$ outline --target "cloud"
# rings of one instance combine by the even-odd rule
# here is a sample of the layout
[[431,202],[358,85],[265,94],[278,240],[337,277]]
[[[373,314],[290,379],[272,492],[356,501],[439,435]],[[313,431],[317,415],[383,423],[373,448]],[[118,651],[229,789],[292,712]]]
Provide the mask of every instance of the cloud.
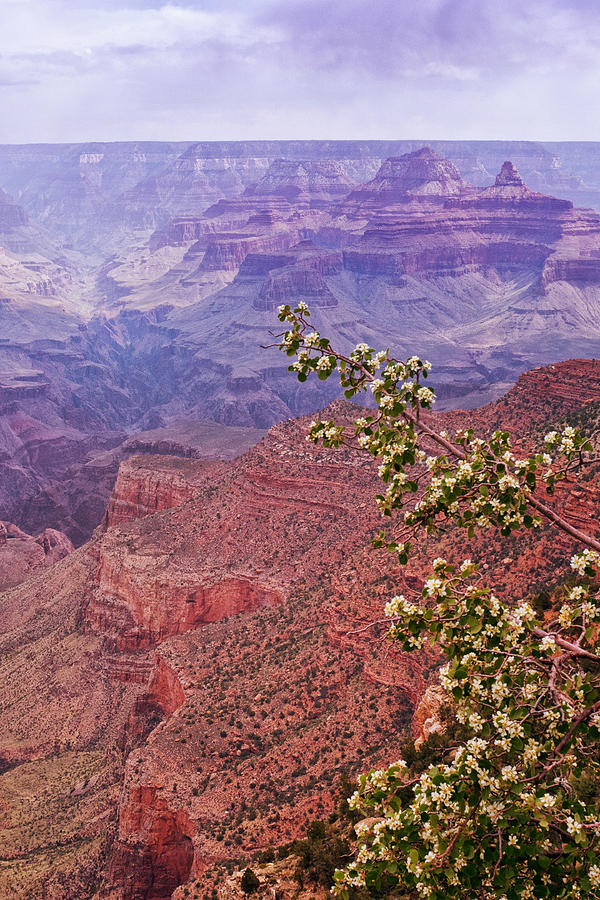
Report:
[[347,137],[600,139],[600,125],[588,111],[595,108],[600,69],[600,6],[591,0],[423,0],[223,0],[0,0],[2,31],[0,35],[0,113],[6,141],[113,139],[213,139],[299,137]]
[[77,3],[61,2],[47,3],[29,1],[12,7],[4,22],[1,40],[4,52],[16,55],[71,51],[78,54],[110,47],[116,48],[134,45],[142,45],[152,48],[163,48],[179,44],[198,45],[205,41],[222,40],[236,46],[242,46],[268,38],[269,27],[259,25],[249,28],[247,17],[235,11],[207,10],[171,3],[154,6],[125,6],[105,2],[86,7]]
[[436,68],[446,77],[462,79],[464,72],[478,71],[481,76],[501,73],[505,76],[530,70],[539,65],[557,64],[564,60],[585,58],[591,62],[600,47],[600,6],[593,2],[566,3],[555,0],[531,0],[526,5],[520,0],[404,0],[347,0],[342,4],[334,0],[278,0],[262,13],[261,21],[285,29],[288,46],[301,56],[309,57],[314,65],[323,69],[356,67],[382,77],[424,71],[435,74]]

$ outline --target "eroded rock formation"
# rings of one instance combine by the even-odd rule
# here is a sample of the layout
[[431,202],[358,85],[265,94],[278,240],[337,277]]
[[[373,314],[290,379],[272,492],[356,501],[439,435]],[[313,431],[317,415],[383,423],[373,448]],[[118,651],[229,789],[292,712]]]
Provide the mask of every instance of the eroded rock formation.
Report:
[[35,538],[27,534],[11,523],[0,521],[0,591],[8,589],[26,580],[32,573],[41,568],[48,568],[73,551],[73,545],[66,535],[53,529],[47,529]]
[[[0,889],[18,891],[25,878],[32,897],[53,896],[60,883],[74,885],[70,900],[82,900],[86,884],[103,882],[102,895],[113,900],[168,900],[178,885],[200,879],[212,863],[301,835],[307,820],[328,815],[338,775],[387,761],[414,727],[423,738],[437,728],[437,697],[426,688],[435,678],[436,656],[380,652],[381,633],[363,626],[380,617],[381,604],[396,590],[420,590],[431,553],[484,559],[484,575],[500,593],[516,597],[533,585],[554,582],[570,555],[570,543],[548,530],[534,548],[521,536],[506,542],[484,534],[465,545],[463,535],[443,534],[434,548],[424,545],[404,571],[387,554],[369,550],[369,537],[381,526],[373,501],[378,482],[371,458],[316,448],[305,441],[306,419],[280,424],[243,456],[227,464],[148,456],[125,463],[111,505],[117,519],[85,546],[3,595],[0,605],[0,675],[4,707],[0,716],[0,756],[7,771],[0,778],[0,810],[10,816],[15,793],[28,783],[34,819],[15,820]],[[475,430],[509,427],[524,447],[546,426],[569,415],[596,417],[600,394],[600,363],[577,360],[528,372],[506,397],[468,416]],[[577,493],[567,484],[554,498],[572,520],[598,502],[595,477]],[[340,421],[354,412],[350,405],[336,402],[327,413]],[[445,427],[460,427],[464,413],[442,413]],[[45,855],[49,845],[57,849],[50,869]],[[26,835],[29,848],[26,860],[19,849]]]
[[[3,250],[0,261],[0,516],[31,532],[57,527],[79,545],[102,519],[110,486],[106,458],[135,433],[199,418],[234,426],[266,428],[280,420],[324,406],[337,395],[331,383],[316,383],[301,391],[289,378],[284,361],[273,347],[277,305],[304,299],[314,310],[316,324],[340,335],[345,349],[362,339],[403,356],[417,351],[435,363],[439,402],[447,406],[477,404],[501,394],[523,370],[572,355],[597,355],[600,338],[600,214],[572,206],[593,189],[561,161],[568,150],[524,144],[484,146],[401,143],[256,142],[239,145],[71,145],[55,148],[0,148],[0,176],[19,203],[0,194]],[[588,147],[572,148],[577,173],[592,171]],[[98,491],[85,477],[102,469]]]

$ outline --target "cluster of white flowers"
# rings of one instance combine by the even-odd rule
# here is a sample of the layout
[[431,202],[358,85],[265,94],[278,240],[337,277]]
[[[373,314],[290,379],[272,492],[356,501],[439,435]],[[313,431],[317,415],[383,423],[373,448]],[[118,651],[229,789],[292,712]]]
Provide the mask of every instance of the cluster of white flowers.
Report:
[[427,361],[422,362],[418,356],[411,356],[406,362],[405,367],[408,374],[415,375],[421,370],[429,372],[431,369],[431,363]]
[[582,832],[583,828],[582,823],[576,820],[571,816],[567,816],[565,822],[568,833],[572,835],[576,836]]
[[397,595],[387,602],[384,609],[386,617],[392,618],[396,618],[403,615],[406,616],[412,616],[418,613],[419,609],[416,605],[407,601],[403,595]]
[[335,425],[333,421],[324,421],[312,420],[309,424],[309,430],[306,436],[306,440],[310,442],[317,443],[321,440],[326,441],[335,441],[339,442],[343,439],[344,431],[344,426]]
[[425,581],[423,590],[426,596],[432,597],[435,596],[439,596],[445,589],[446,583],[444,580],[437,577],[430,577]]
[[[424,579],[420,604],[397,594],[384,605],[391,638],[410,650],[431,639],[448,660],[440,669],[440,680],[457,719],[471,735],[416,778],[402,762],[363,775],[348,804],[368,817],[356,827],[359,846],[353,863],[336,875],[336,893],[346,900],[349,888],[366,886],[375,874],[421,897],[481,896],[482,900],[545,896],[600,898],[600,865],[596,863],[600,832],[597,801],[590,814],[569,785],[581,751],[597,776],[600,770],[585,741],[598,739],[600,712],[581,714],[597,695],[597,673],[580,662],[572,648],[584,642],[595,657],[600,636],[590,624],[600,619],[600,603],[594,589],[580,585],[563,591],[555,622],[539,628],[532,606],[525,602],[503,604],[473,577],[477,567],[468,558],[457,568],[441,557],[434,560],[432,574]],[[498,527],[505,536],[512,528],[537,527],[541,520],[530,510],[534,491],[544,481],[550,493],[556,481],[571,470],[574,456],[590,449],[578,430],[569,426],[546,434],[546,452],[516,460],[507,433],[498,430],[486,442],[475,437],[471,428],[456,433],[453,452],[447,433],[440,432],[441,455],[422,450],[429,423],[410,412],[434,403],[434,393],[419,382],[431,367],[416,356],[400,363],[360,342],[347,358],[335,353],[317,331],[308,331],[305,303],[292,312],[288,306],[279,307],[280,319],[293,323],[282,339],[282,349],[297,357],[293,367],[302,380],[314,370],[323,379],[337,369],[348,397],[370,386],[380,411],[358,417],[355,423],[357,443],[377,458],[386,490],[378,501],[384,515],[403,508],[406,544],[391,543],[382,529],[376,545],[387,545],[405,563],[415,526],[436,526],[445,516],[473,534],[476,528]],[[308,439],[334,447],[344,442],[344,429],[331,422],[312,422]],[[588,548],[574,555],[570,563],[577,575],[590,576],[600,568],[600,552]],[[572,882],[573,863],[567,835],[578,845],[583,888]],[[516,873],[509,891],[498,863],[498,853]],[[521,852],[521,836],[526,846],[535,845],[539,854]],[[556,853],[557,835],[562,835],[565,854]],[[540,867],[539,853],[553,861]],[[561,468],[553,463],[562,455],[567,463]]]
[[596,619],[600,617],[600,607],[595,603],[590,600],[586,600],[581,603],[581,612],[585,619],[590,621]]
[[570,627],[576,615],[576,610],[571,607],[567,604],[564,604],[561,608],[558,617],[558,621],[560,625],[564,628]]
[[600,553],[587,547],[581,551],[573,555],[570,561],[571,568],[581,576],[585,575],[587,568],[597,569],[600,562]]
[[546,651],[553,654],[556,649],[556,640],[554,635],[547,634],[543,637],[540,642],[540,648],[544,651]]
[[541,750],[541,744],[532,738],[528,740],[528,741],[523,752],[523,761],[527,764],[534,763],[539,757]]
[[295,317],[289,306],[285,305],[278,305],[278,313],[281,320],[284,321],[295,322]]
[[435,401],[435,395],[433,390],[427,387],[421,387],[416,391],[416,396],[421,404],[425,404],[432,405]]
[[554,449],[559,456],[562,455],[568,459],[572,458],[574,453],[592,449],[591,444],[584,439],[578,429],[571,426],[565,426],[561,432],[553,430],[546,434],[544,440],[549,449]]
[[589,868],[588,876],[593,887],[600,887],[600,865],[594,864]]
[[[503,492],[509,489],[518,489],[521,483],[517,477],[513,474],[507,473],[500,478],[498,484],[499,489]],[[529,490],[525,484],[522,488],[525,491],[529,492]]]
[[574,428],[570,426],[566,426],[563,431],[561,441],[559,447],[559,452],[567,454],[575,450],[575,442],[576,432]]

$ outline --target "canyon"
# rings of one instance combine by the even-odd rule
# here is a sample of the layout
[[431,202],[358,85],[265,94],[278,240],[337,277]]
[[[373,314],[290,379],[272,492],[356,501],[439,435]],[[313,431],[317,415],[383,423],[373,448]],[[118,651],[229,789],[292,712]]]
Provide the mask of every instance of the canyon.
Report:
[[[407,654],[382,645],[382,630],[363,627],[379,619],[390,593],[419,591],[432,553],[483,560],[485,577],[504,595],[531,596],[566,573],[571,544],[548,528],[535,538],[529,533],[506,539],[484,533],[469,541],[450,531],[426,540],[403,570],[387,553],[370,549],[370,538],[382,525],[373,500],[378,484],[375,461],[356,450],[331,451],[306,443],[307,418],[275,424],[254,446],[232,460],[205,459],[146,452],[122,461],[104,521],[87,543],[74,551],[65,543],[54,565],[23,572],[23,581],[2,592],[0,603],[0,769],[0,842],[3,848],[0,895],[69,900],[153,900],[210,895],[218,866],[301,837],[308,822],[332,811],[338,778],[393,758],[414,728],[425,735],[435,724],[435,692],[425,690],[435,681],[436,659],[432,653]],[[478,410],[432,413],[434,423],[452,429],[468,422],[479,434],[500,426],[512,430],[521,445],[534,445],[545,429],[576,417],[590,427],[597,423],[600,398],[600,362],[580,359],[531,370],[502,398]],[[600,477],[595,473],[582,487],[562,486],[554,502],[576,523],[584,508],[597,520]],[[359,408],[336,399],[325,414],[346,422]],[[5,526],[7,541],[28,539],[11,526]]]
[[[35,535],[54,527],[80,546],[102,521],[119,462],[137,435],[162,430],[160,440],[179,445],[181,454],[230,458],[233,428],[246,429],[247,442],[236,446],[240,453],[274,423],[321,408],[337,396],[328,382],[298,390],[273,345],[277,305],[302,299],[309,303],[318,325],[339,335],[344,348],[362,339],[375,346],[392,345],[397,355],[421,352],[435,364],[440,407],[477,406],[500,395],[528,368],[575,356],[597,356],[600,285],[600,156],[597,145],[576,143],[367,141],[259,142],[87,144],[0,146],[0,483],[0,517]],[[198,420],[223,426],[223,435],[209,450],[181,443],[179,432]]]
[[[600,146],[591,144],[289,141],[0,146],[0,848],[0,896],[52,900],[162,900],[230,896],[222,869],[303,836],[308,823],[332,813],[340,779],[392,759],[410,735],[421,741],[436,730],[435,653],[406,654],[382,645],[381,608],[391,593],[419,591],[432,553],[481,559],[485,578],[507,596],[537,595],[563,576],[570,543],[550,531],[503,540],[486,534],[468,542],[451,531],[426,540],[405,570],[369,545],[382,523],[373,501],[379,484],[373,460],[350,448],[338,453],[306,443],[307,416],[322,408],[338,422],[358,414],[329,381],[298,384],[277,348],[277,306],[306,300],[316,325],[347,349],[362,340],[400,357],[418,353],[431,359],[438,403],[432,420],[449,428],[510,429],[522,446],[538,445],[544,430],[569,420],[597,429],[600,388]],[[598,520],[599,474],[583,483],[562,485],[553,500],[573,523]]]

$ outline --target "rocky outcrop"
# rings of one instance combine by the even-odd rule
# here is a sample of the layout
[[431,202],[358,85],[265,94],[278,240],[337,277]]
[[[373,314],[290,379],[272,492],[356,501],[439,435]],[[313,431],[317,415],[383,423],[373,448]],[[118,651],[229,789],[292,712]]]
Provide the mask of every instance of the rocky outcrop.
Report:
[[145,516],[180,505],[199,493],[200,485],[206,484],[207,480],[215,478],[222,466],[196,460],[185,461],[172,456],[135,456],[120,465],[115,486],[112,492],[103,524],[105,528]]
[[465,187],[459,171],[450,161],[440,156],[428,146],[419,150],[397,157],[390,157],[382,165],[374,179],[350,193],[349,203],[375,201],[381,204],[404,203],[414,197],[422,199],[446,197],[459,195]]
[[535,192],[528,188],[514,165],[511,161],[504,161],[493,185],[477,193],[476,197],[469,197],[462,201],[463,205],[476,209],[494,209],[503,204],[521,210],[529,209],[538,213],[547,212],[563,212],[573,209],[572,201],[559,199]]
[[289,303],[290,298],[294,297],[296,302],[303,301],[309,304],[310,308],[329,308],[337,306],[338,301],[329,288],[322,276],[314,269],[309,267],[303,268],[296,266],[277,270],[269,274],[253,304],[255,309],[264,310],[274,310],[281,304]]
[[290,247],[284,252],[276,254],[270,254],[265,252],[248,254],[240,268],[239,273],[239,278],[254,278],[264,276],[277,270],[298,267],[312,270],[323,276],[331,276],[341,273],[343,264],[342,253],[338,251],[326,249],[316,245],[312,240],[305,239]]
[[515,166],[511,161],[505,161],[502,166],[500,171],[496,177],[495,182],[495,187],[514,186],[522,187],[524,183]]
[[194,829],[185,810],[174,811],[160,795],[160,785],[141,785],[134,783],[125,787],[125,795],[122,800],[118,841],[112,854],[108,874],[109,882],[119,886],[118,895],[124,900],[169,900],[175,888],[186,881],[190,876],[194,855],[192,840]]
[[[409,186],[404,197],[400,188],[406,175],[416,163],[412,153],[402,164],[398,160],[398,188],[396,192],[382,188],[381,195],[366,193],[371,220],[354,247],[344,252],[344,266],[351,271],[375,277],[431,274],[459,276],[475,269],[486,272],[493,268],[536,268],[542,281],[542,271],[551,253],[550,245],[559,241],[563,233],[570,229],[569,215],[572,203],[537,194],[526,187],[512,163],[506,162],[492,187],[479,191],[464,185],[462,181],[450,180],[453,187],[444,194],[441,187],[438,194],[431,192],[431,197],[441,199],[437,209],[425,210],[417,190],[409,199]],[[431,165],[436,172],[440,161],[426,154],[425,173]],[[382,173],[381,184],[387,185],[389,180]],[[375,208],[371,202],[376,197],[381,200]],[[360,207],[353,215],[365,214]],[[350,197],[360,199],[358,191]]]
[[513,389],[498,403],[488,408],[490,412],[494,412],[497,418],[506,417],[509,408],[519,408],[521,415],[525,412],[525,421],[519,425],[517,421],[511,422],[511,427],[530,428],[549,420],[551,416],[557,417],[582,408],[588,404],[600,402],[600,361],[575,359],[533,369],[521,375]]
[[600,284],[600,255],[596,258],[579,257],[572,259],[549,258],[545,263],[542,276],[542,283],[545,288],[554,282],[560,281],[582,285],[586,284],[595,285]]
[[280,230],[274,234],[258,235],[237,234],[217,236],[211,236],[201,266],[203,272],[218,270],[237,270],[250,253],[262,252],[271,253],[275,251],[287,249],[293,241],[294,235],[284,230]]
[[166,559],[163,554],[145,556],[135,551],[125,556],[113,544],[120,539],[113,533],[111,542],[106,542],[100,547],[97,576],[97,588],[85,609],[84,620],[96,630],[111,636],[119,650],[137,650],[152,647],[169,636],[186,632],[201,625],[280,603],[282,598],[278,591],[262,585],[253,579],[231,576],[212,582],[198,572],[165,570]]
[[11,523],[0,521],[0,592],[23,582],[32,574],[40,569],[48,568],[73,551],[73,545],[66,535],[53,529],[47,529],[35,538],[27,534]]

